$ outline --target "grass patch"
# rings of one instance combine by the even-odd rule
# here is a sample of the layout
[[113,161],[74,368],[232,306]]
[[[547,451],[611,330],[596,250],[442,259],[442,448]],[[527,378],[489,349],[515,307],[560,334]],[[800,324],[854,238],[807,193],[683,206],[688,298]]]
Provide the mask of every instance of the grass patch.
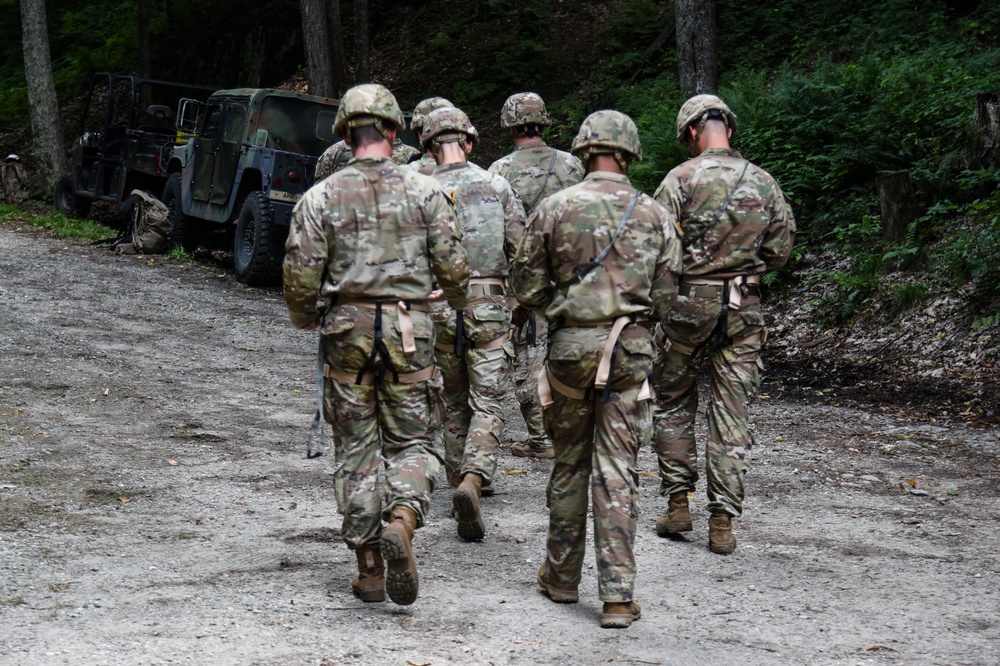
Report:
[[18,207],[0,204],[0,221],[10,224],[25,224],[45,231],[56,238],[92,241],[104,239],[114,235],[114,231],[105,226],[89,220],[67,218],[59,213],[49,214],[36,214]]

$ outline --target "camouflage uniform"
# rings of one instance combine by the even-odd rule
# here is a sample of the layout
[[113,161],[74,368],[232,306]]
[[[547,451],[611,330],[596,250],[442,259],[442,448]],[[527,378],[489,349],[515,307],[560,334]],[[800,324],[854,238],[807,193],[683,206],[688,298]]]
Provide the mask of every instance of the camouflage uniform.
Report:
[[[347,165],[353,158],[353,152],[346,142],[342,140],[327,148],[319,158],[315,169],[314,184],[319,182]],[[396,138],[392,145],[392,160],[398,164],[404,165],[409,163],[419,154],[418,150]]]
[[[539,581],[574,594],[580,581],[585,548],[589,483],[593,497],[594,532],[600,598],[607,603],[631,603],[636,568],[633,552],[637,512],[638,478],[636,459],[640,443],[648,441],[651,424],[648,377],[653,369],[652,319],[664,317],[675,296],[680,263],[680,247],[671,214],[649,196],[639,194],[627,221],[606,257],[582,279],[574,279],[588,258],[597,257],[608,244],[637,193],[625,175],[594,170],[581,182],[544,199],[530,219],[512,268],[514,291],[519,301],[551,322],[547,367],[540,377],[542,398],[549,383],[553,403],[545,408],[545,426],[553,442],[555,458],[547,490],[550,515],[546,562],[539,574]],[[605,110],[588,117],[573,148],[587,149],[588,128],[609,127],[628,138],[633,156],[642,157],[634,124],[626,115]],[[606,390],[596,383],[601,358],[610,360]],[[613,347],[609,354],[604,349],[610,337]]]
[[23,201],[29,198],[29,194],[25,187],[26,178],[23,166],[18,155],[11,153],[0,166],[2,173],[0,180],[2,187],[0,191],[0,200],[15,203]]
[[[542,137],[536,137],[516,147],[513,152],[491,164],[488,170],[505,178],[521,198],[526,214],[530,215],[536,205],[546,197],[582,180],[585,172],[579,160],[569,153],[547,146]],[[537,399],[537,375],[543,364],[547,347],[547,327],[544,321],[525,317],[515,327],[514,342],[517,361],[514,377],[517,398],[528,430],[527,444],[531,449],[540,450],[550,447],[543,425],[542,411]],[[516,126],[525,120],[535,120],[542,125],[550,124],[540,97],[529,93],[512,95],[508,100],[501,114],[501,127]]]
[[[410,508],[420,526],[424,521],[440,460],[427,431],[440,423],[440,375],[433,372],[433,325],[424,304],[436,281],[443,289],[450,306],[464,307],[468,280],[468,261],[451,203],[435,181],[397,165],[391,159],[367,156],[357,159],[307,192],[295,209],[288,236],[284,266],[284,295],[294,325],[305,328],[321,317],[326,362],[325,413],[334,430],[338,465],[334,482],[345,514],[341,536],[354,549],[375,545],[382,530],[380,516],[388,518],[397,504]],[[385,460],[386,507],[382,509],[376,481],[381,460]],[[428,373],[427,380],[405,382],[405,374]],[[415,349],[405,348],[410,327]],[[332,304],[324,313],[318,306],[321,301]],[[372,337],[381,318],[381,337]]]
[[747,455],[753,442],[748,425],[747,405],[760,384],[762,366],[759,359],[766,324],[760,307],[759,276],[784,265],[792,249],[795,227],[792,211],[774,178],[731,149],[710,148],[669,172],[653,196],[677,217],[684,233],[683,278],[676,307],[664,323],[665,342],[659,349],[654,380],[657,395],[654,444],[659,460],[662,495],[692,492],[698,478],[694,425],[698,401],[696,379],[701,360],[707,356],[710,364],[706,470],[709,513],[737,517],[742,513]]

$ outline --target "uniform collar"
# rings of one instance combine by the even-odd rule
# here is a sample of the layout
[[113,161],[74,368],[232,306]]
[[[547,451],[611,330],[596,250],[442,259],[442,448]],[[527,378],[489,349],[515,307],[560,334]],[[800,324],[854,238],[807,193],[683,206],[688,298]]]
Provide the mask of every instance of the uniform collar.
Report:
[[515,146],[515,151],[527,150],[532,148],[543,147],[547,147],[547,145],[541,137],[523,144],[519,146]]
[[627,175],[610,172],[600,171],[594,171],[589,173],[585,176],[585,180],[609,180],[620,183],[631,184]]
[[470,166],[469,162],[465,162],[451,163],[449,164],[435,166],[434,173],[439,173],[461,169],[466,168]]
[[728,149],[718,148],[708,148],[697,156],[700,156],[698,157],[712,155],[724,155],[742,159],[742,155],[737,150],[732,148]]

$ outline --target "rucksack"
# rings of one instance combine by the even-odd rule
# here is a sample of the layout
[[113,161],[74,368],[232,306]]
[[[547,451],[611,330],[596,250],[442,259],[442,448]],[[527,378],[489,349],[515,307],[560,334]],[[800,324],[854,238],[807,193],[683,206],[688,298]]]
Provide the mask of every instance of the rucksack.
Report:
[[149,193],[139,189],[135,189],[130,194],[137,198],[134,209],[131,239],[116,245],[114,249],[121,254],[159,254],[165,252],[169,246],[169,233],[170,229],[169,210],[165,204]]

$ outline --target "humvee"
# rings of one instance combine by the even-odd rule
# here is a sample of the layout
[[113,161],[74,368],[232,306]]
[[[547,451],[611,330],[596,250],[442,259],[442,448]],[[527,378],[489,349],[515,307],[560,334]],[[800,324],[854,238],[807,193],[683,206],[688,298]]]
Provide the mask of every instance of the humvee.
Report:
[[72,171],[58,181],[55,194],[56,206],[62,214],[73,217],[86,217],[94,200],[101,200],[119,204],[135,189],[145,190],[155,195],[163,191],[167,178],[166,166],[178,144],[187,139],[178,135],[173,117],[174,111],[181,99],[196,97],[206,99],[217,87],[148,79],[132,75],[101,72],[95,74],[83,106],[77,136],[72,145]]
[[177,115],[177,131],[194,136],[172,155],[165,169],[169,174],[161,199],[170,209],[171,241],[192,252],[209,232],[224,227],[234,228],[234,268],[238,280],[255,286],[280,282],[284,248],[293,207],[312,184],[317,158],[334,141],[332,130],[339,102],[334,99],[275,89],[234,89],[217,91],[204,102],[193,99],[181,100]]

